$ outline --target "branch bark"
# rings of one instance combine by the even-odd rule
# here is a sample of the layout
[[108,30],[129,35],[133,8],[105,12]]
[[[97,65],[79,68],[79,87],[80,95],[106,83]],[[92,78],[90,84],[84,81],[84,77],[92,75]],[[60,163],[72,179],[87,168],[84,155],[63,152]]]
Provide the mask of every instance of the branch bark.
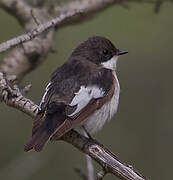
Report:
[[107,173],[111,173],[123,180],[146,180],[146,179],[130,166],[126,164],[121,162],[116,156],[105,147],[101,144],[95,140],[89,139],[79,134],[73,130],[72,130],[65,135],[64,135],[62,139],[71,144],[77,148],[81,151],[87,154],[100,164],[105,170]]
[[5,102],[6,104],[19,110],[27,114],[32,117],[35,117],[38,111],[38,106],[31,101],[31,100],[24,97],[21,92],[17,86],[12,87],[8,81],[5,75],[1,72],[0,73],[0,100]]
[[26,42],[30,41],[36,37],[44,32],[49,30],[54,27],[60,25],[61,23],[65,23],[65,21],[67,21],[74,16],[80,14],[82,14],[82,11],[76,11],[71,13],[62,14],[58,17],[51,20],[45,23],[39,25],[34,29],[30,31],[29,32],[14,38],[9,40],[5,42],[0,44],[0,53],[5,51],[11,48]]
[[25,25],[27,23],[31,20],[30,13],[31,7],[22,0],[18,1],[14,0],[0,0],[0,7],[7,11],[9,13],[17,19],[21,25]]

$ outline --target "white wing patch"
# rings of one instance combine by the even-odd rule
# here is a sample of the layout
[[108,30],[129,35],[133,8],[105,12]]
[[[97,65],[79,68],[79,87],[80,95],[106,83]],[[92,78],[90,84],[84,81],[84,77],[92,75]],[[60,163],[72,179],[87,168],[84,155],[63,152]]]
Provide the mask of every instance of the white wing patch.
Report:
[[45,102],[45,98],[49,89],[52,82],[48,83],[48,84],[45,89],[45,92],[40,103],[39,108],[40,109],[41,109],[41,105]]
[[100,88],[96,86],[92,86],[84,87],[86,86],[81,86],[79,91],[75,93],[75,95],[73,99],[72,98],[72,102],[68,105],[73,106],[77,105],[77,106],[76,110],[71,114],[67,116],[71,116],[70,117],[72,116],[79,112],[85,107],[86,107],[88,103],[89,103],[91,99],[96,99],[104,96],[104,92],[105,93],[102,88]]

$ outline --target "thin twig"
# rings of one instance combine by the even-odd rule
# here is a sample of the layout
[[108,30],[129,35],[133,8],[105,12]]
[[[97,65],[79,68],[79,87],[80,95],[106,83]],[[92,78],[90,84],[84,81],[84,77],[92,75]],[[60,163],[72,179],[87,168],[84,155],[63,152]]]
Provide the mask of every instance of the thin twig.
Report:
[[0,53],[5,51],[11,48],[17,46],[15,45],[19,45],[25,42],[29,41],[33,39],[37,36],[46,31],[49,30],[49,29],[54,27],[66,20],[73,16],[78,15],[76,14],[80,14],[83,12],[81,11],[76,11],[76,12],[65,14],[65,15],[63,14],[58,17],[51,20],[43,24],[38,25],[36,28],[31,31],[30,31],[27,33],[19,36],[15,38],[9,40],[5,42],[0,44]]
[[31,10],[31,15],[33,19],[37,26],[39,26],[41,23],[36,17],[34,14],[34,12],[32,8]]
[[85,154],[86,165],[88,177],[88,180],[94,180],[95,179],[94,176],[94,168],[93,164],[92,159],[90,156],[86,155]]
[[102,169],[102,170],[98,172],[95,180],[102,180],[107,173],[108,172],[104,169]]
[[[95,179],[94,176],[94,166],[92,160],[92,158],[86,154],[85,154],[86,168],[88,176],[88,180],[94,180]],[[83,135],[88,138],[92,138],[88,132],[87,131],[85,127],[86,126],[82,126],[83,130]]]
[[26,95],[28,93],[32,86],[33,85],[29,84],[25,86],[20,90],[22,95]]

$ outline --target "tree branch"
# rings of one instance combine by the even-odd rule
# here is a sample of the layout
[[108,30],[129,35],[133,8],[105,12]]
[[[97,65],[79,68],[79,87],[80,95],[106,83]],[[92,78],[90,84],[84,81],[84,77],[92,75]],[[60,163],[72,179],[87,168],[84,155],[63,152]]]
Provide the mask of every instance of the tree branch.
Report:
[[[96,13],[104,8],[104,9],[117,1],[113,0],[94,0],[96,1],[91,0],[87,0],[85,1],[73,1],[63,6],[58,6],[54,8],[53,14],[58,14],[59,16],[45,23],[39,25],[34,29],[33,29],[27,33],[24,34],[9,40],[5,42],[0,44],[0,53],[9,49],[15,46],[31,40],[42,33],[53,27],[63,25],[70,22],[76,21],[80,19],[90,15],[90,13]],[[16,2],[18,1],[12,0],[1,0],[0,3],[1,7],[14,14],[19,21],[23,24],[25,24],[32,20],[32,16],[31,11],[33,9],[22,1]],[[36,7],[34,11],[37,11]]]
[[23,25],[29,22],[31,18],[30,15],[30,13],[31,7],[22,0],[19,1],[15,0],[0,0],[0,7],[2,8],[15,17],[16,17],[20,24]]
[[88,177],[87,175],[88,179],[89,180],[94,180],[94,167],[91,157],[87,155],[85,155],[86,165],[87,173]]
[[[97,14],[101,11],[104,10],[109,7],[113,4],[118,4],[122,3],[118,0],[82,0],[84,1],[79,0],[75,0],[68,3],[62,5],[54,6],[52,10],[52,15],[57,15],[55,16],[62,14],[66,14],[68,12],[82,11],[83,12],[83,16],[79,16],[72,21],[70,23],[79,22],[83,21],[83,20],[87,19],[87,18]],[[69,25],[69,21],[68,23]]]
[[[43,33],[39,36],[38,36],[33,40],[26,43],[22,44],[22,46],[19,46],[10,52],[3,60],[0,67],[0,71],[5,73],[8,74],[16,75],[19,80],[21,80],[24,76],[26,74],[39,66],[46,58],[51,49],[55,33],[54,29],[51,29],[50,31]],[[31,11],[30,14],[30,18],[31,18],[29,22],[25,22],[26,24],[25,26],[27,30],[32,29],[36,24],[34,20],[31,15]],[[20,36],[17,40],[11,40],[9,44],[9,42],[4,44],[6,48],[6,49],[13,46],[14,45],[11,46],[11,42],[14,44],[20,44],[21,38]],[[42,10],[37,12],[41,13],[39,17],[43,16]],[[26,38],[27,40],[28,36],[24,36],[24,40]],[[13,11],[13,9],[10,10]]]
[[63,23],[67,20],[68,20],[72,17],[79,14],[82,14],[82,11],[76,11],[76,12],[64,14],[62,14],[58,17],[51,20],[45,23],[39,25],[34,29],[29,32],[14,38],[5,42],[0,44],[0,53],[9,49],[16,46],[17,45],[19,45],[25,42],[29,41],[33,39],[37,36],[50,29],[51,28],[52,28],[59,25],[63,22]]
[[31,101],[31,100],[24,97],[21,92],[17,86],[12,87],[6,78],[6,76],[2,73],[0,71],[0,100],[5,102],[8,105],[17,109],[18,109],[23,112],[27,114],[32,117],[36,117],[34,116],[36,115],[38,110],[38,106]]
[[[91,157],[86,154],[85,155],[86,165],[87,179],[90,180],[94,180],[95,179],[94,176],[94,167],[93,162]],[[90,137],[88,135],[85,128],[83,127],[84,128],[83,131],[83,135],[88,138]]]
[[[61,139],[71,144],[77,148],[84,153],[89,155],[91,157],[101,165],[103,169],[105,169],[107,173],[111,173],[118,177],[119,177],[124,180],[134,179],[137,180],[146,180],[143,176],[136,172],[132,167],[127,165],[123,163],[111,152],[101,144],[99,143],[95,140],[89,139],[81,135],[72,129],[71,131],[66,134]],[[31,100],[25,98],[21,93],[19,89],[15,88],[13,88],[10,86],[8,81],[3,73],[0,73],[0,97],[6,104],[18,109],[34,118],[37,114],[38,106],[31,101]]]
[[72,130],[66,134],[62,137],[62,139],[71,144],[77,148],[81,151],[87,154],[91,157],[103,167],[107,173],[111,173],[120,178],[123,180],[146,180],[146,179],[130,166],[126,164],[121,162],[116,156],[105,147],[101,144],[95,140],[89,139],[77,133],[76,131]]

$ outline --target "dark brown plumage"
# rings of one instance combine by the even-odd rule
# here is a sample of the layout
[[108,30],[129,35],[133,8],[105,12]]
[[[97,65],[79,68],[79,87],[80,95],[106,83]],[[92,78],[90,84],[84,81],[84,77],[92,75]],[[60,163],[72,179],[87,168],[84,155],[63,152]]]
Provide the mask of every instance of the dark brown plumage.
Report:
[[[109,101],[112,97],[118,82],[115,79],[112,73],[112,70],[102,67],[101,63],[109,60],[120,52],[110,41],[105,38],[96,36],[90,38],[86,41],[78,46],[72,53],[68,60],[62,66],[57,68],[52,75],[51,80],[47,88],[44,96],[40,105],[40,109],[36,117],[33,122],[32,137],[28,144],[26,145],[24,150],[27,151],[33,149],[36,151],[41,151],[47,141],[50,139],[51,141],[56,140],[62,136],[67,132],[72,129],[77,127],[90,116],[98,109],[102,107],[105,103]],[[96,98],[91,99],[89,103],[77,113],[73,116],[68,116],[77,110],[76,109],[80,107],[69,105],[72,101],[81,87],[97,87],[99,91],[103,95]]]

